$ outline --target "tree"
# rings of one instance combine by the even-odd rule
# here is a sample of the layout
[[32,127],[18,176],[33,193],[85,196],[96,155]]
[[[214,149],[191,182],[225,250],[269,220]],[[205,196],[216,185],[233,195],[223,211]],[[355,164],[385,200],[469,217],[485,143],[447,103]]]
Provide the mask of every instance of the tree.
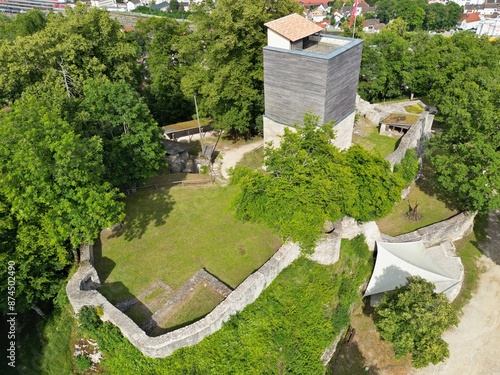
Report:
[[404,19],[408,26],[408,30],[413,30],[418,29],[422,27],[424,23],[426,13],[427,3],[425,0],[402,0],[397,3],[395,9],[395,16]]
[[425,367],[430,363],[437,364],[449,356],[448,344],[441,338],[442,333],[452,326],[458,324],[458,318],[445,295],[435,293],[433,284],[419,277],[413,276],[408,278],[408,283],[392,292],[388,292],[384,295],[380,304],[375,307],[375,324],[382,337],[393,345],[397,360],[411,353],[412,357],[412,365],[417,368]]
[[374,155],[358,145],[353,145],[345,153],[347,164],[352,172],[352,188],[356,193],[356,198],[352,204],[346,206],[345,213],[350,216],[362,221],[371,221],[385,216],[391,212],[394,206],[394,202],[399,201],[404,183],[400,176],[391,172],[390,163],[378,155]]
[[0,124],[0,197],[2,203],[0,217],[3,223],[0,229],[9,244],[0,254],[3,260],[16,262],[16,278],[17,286],[16,305],[21,311],[40,301],[52,298],[58,289],[58,281],[63,277],[69,263],[68,249],[75,250],[83,243],[91,243],[102,229],[122,220],[123,205],[119,191],[103,180],[104,168],[102,157],[103,150],[101,142],[97,137],[84,138],[76,132],[73,126],[61,117],[61,104],[65,99],[62,90],[35,94],[27,92],[13,104],[10,111],[1,113]]
[[256,133],[262,125],[261,116],[264,111],[263,88],[263,58],[262,50],[266,43],[266,31],[264,23],[295,12],[301,13],[300,5],[292,0],[245,0],[239,1],[219,0],[216,7],[213,1],[202,2],[195,13],[193,19],[196,31],[188,36],[178,47],[180,54],[180,62],[188,67],[182,79],[182,88],[186,96],[191,97],[197,94],[200,115],[212,118],[216,127],[236,136]]
[[400,97],[404,92],[403,87],[409,80],[410,75],[409,73],[412,62],[411,55],[410,44],[404,37],[406,24],[401,19],[396,19],[393,23],[376,34],[366,38],[362,58],[359,81],[359,86],[360,96],[369,101],[378,101],[388,98]]
[[66,15],[58,14],[49,14],[47,23],[44,28],[29,36],[19,37],[12,41],[0,44],[0,101],[7,103],[20,97],[23,91],[30,86],[42,82],[64,87],[68,96],[79,96],[85,81],[90,78],[107,78],[113,81],[124,80],[134,87],[138,87],[141,79],[136,61],[139,56],[139,49],[136,43],[127,40],[119,23],[111,19],[108,12],[94,7],[89,9],[84,3],[78,3],[75,8],[66,8]]
[[[371,220],[387,213],[387,207],[391,208],[395,200],[399,200],[400,188],[396,195],[399,178],[393,176],[388,163],[381,158],[370,154],[357,147],[343,153],[332,145],[333,131],[331,122],[318,127],[319,117],[307,113],[304,117],[304,127],[296,127],[296,132],[286,129],[279,149],[267,148],[265,154],[266,171],[253,171],[242,169],[235,169],[231,183],[238,185],[240,190],[233,204],[239,219],[262,222],[272,228],[276,228],[281,236],[300,243],[303,250],[310,252],[321,233],[325,220],[334,221],[346,215],[351,215],[358,220]],[[373,193],[369,194],[371,188]]]
[[172,19],[153,17],[138,21],[133,32],[143,50],[143,56],[147,56],[145,67],[145,79],[143,93],[146,102],[155,120],[162,125],[166,125],[180,121],[188,120],[194,112],[193,97],[187,98],[181,90],[181,66],[178,61],[177,50],[174,45],[181,42],[181,40],[188,31],[186,26]]
[[178,0],[171,0],[168,8],[170,12],[174,11],[178,11],[179,9],[179,4]]
[[460,209],[466,210],[486,212],[500,207],[500,135],[499,131],[500,119],[500,111],[498,105],[500,94],[499,68],[496,74],[487,68],[470,68],[456,77],[447,87],[447,94],[442,100],[439,107],[450,128],[447,132],[437,135],[430,140],[428,154],[435,172],[435,180],[442,191],[456,199]]
[[103,148],[103,160],[105,168],[104,178],[116,187],[130,187],[143,182],[163,169],[166,164],[164,147],[161,142],[160,130],[151,115],[148,108],[142,101],[139,95],[125,82],[116,82],[89,80],[83,88],[84,98],[80,101],[74,120],[77,124],[77,129],[87,140],[98,136]]

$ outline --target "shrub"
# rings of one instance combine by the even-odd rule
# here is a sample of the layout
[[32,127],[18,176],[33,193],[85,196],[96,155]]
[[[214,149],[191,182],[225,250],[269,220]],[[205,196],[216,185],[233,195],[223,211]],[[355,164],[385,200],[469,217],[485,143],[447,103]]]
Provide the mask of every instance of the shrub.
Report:
[[102,323],[95,308],[94,307],[84,306],[79,310],[78,316],[80,323],[81,328],[85,331],[89,333],[95,333]]
[[74,362],[76,369],[78,372],[82,372],[87,370],[91,367],[92,363],[91,359],[83,355],[79,355],[75,357],[74,358]]
[[394,166],[394,173],[399,174],[406,183],[409,184],[414,180],[417,174],[420,167],[419,159],[416,151],[412,149],[408,149],[400,163]]

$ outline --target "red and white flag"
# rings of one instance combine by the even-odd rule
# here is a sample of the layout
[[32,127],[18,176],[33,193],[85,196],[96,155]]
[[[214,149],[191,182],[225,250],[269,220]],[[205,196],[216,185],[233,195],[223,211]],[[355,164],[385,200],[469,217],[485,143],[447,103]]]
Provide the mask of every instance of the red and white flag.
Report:
[[359,0],[355,0],[354,3],[353,8],[349,25],[349,28],[351,28],[356,16],[358,1]]

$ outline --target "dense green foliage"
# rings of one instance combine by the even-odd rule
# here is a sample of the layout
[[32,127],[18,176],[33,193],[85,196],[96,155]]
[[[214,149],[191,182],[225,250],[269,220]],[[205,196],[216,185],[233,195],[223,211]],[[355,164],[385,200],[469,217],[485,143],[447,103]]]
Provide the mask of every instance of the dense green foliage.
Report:
[[11,42],[0,43],[0,101],[5,103],[19,98],[22,92],[30,86],[42,82],[63,87],[69,96],[76,96],[80,94],[86,80],[90,78],[97,79],[124,80],[134,87],[140,84],[136,59],[138,50],[137,46],[127,41],[119,23],[111,18],[106,11],[96,8],[87,9],[86,5],[80,3],[73,9],[67,7],[66,14],[49,14],[46,26],[32,35],[18,37]]
[[445,294],[436,294],[433,290],[435,285],[419,277],[408,277],[408,284],[398,288],[393,292],[389,292],[384,295],[380,304],[375,307],[376,326],[383,338],[392,344],[397,358],[402,358],[411,352],[412,358],[412,365],[417,368],[424,367],[431,363],[435,364],[442,361],[449,356],[448,344],[441,338],[442,333],[452,326],[458,324],[457,314],[451,306]]
[[[448,94],[446,99],[440,107],[450,127],[449,131],[436,135],[430,142],[429,154],[434,168],[437,182],[442,191],[452,195],[458,202],[460,208],[464,210],[478,210],[483,212],[500,207],[500,134],[499,130],[500,122],[500,75],[492,75],[491,70],[482,67],[469,69],[452,80],[448,86]],[[500,74],[500,68],[495,70]]]
[[176,57],[177,53],[175,43],[182,43],[181,38],[189,31],[186,26],[172,19],[151,17],[145,20],[138,21],[132,34],[142,49],[142,55],[147,57],[145,67],[145,79],[142,92],[155,120],[161,125],[166,125],[189,119],[194,112],[193,98],[184,96],[180,88],[181,78],[181,67]]
[[[124,206],[119,188],[143,182],[163,168],[165,163],[163,146],[157,126],[139,95],[133,88],[137,82],[136,45],[125,39],[120,25],[101,10],[80,5],[64,15],[49,14],[45,27],[37,13],[30,13],[30,18],[41,21],[30,29],[33,34],[18,32],[17,39],[0,42],[0,58],[4,63],[0,68],[0,101],[10,104],[0,114],[0,240],[4,245],[0,250],[0,260],[16,262],[16,308],[20,313],[40,301],[51,300],[58,287],[58,280],[64,277],[70,263],[69,250],[75,250],[83,243],[93,242],[100,230],[122,220]],[[7,284],[2,284],[2,302],[7,296]],[[2,303],[2,312],[7,308],[7,303]],[[1,272],[4,277],[7,269],[3,268]]]
[[13,40],[17,36],[27,36],[31,35],[45,27],[47,20],[46,14],[39,10],[33,9],[25,13],[19,14],[13,19],[0,13],[0,39]]
[[400,175],[405,182],[409,184],[415,179],[420,168],[420,164],[418,156],[414,149],[408,149],[400,163],[394,166],[394,172]]
[[299,243],[304,250],[312,250],[326,220],[334,221],[346,215],[351,216],[359,220],[367,221],[382,217],[390,212],[394,203],[400,199],[402,180],[391,172],[388,162],[358,146],[353,146],[349,150],[342,152],[332,145],[333,131],[331,123],[318,127],[318,117],[306,113],[303,127],[298,127],[296,132],[286,129],[279,149],[267,148],[265,161],[266,171],[256,171],[236,169],[231,182],[240,186],[240,191],[233,204],[235,208],[237,217],[243,220],[262,222],[277,230],[284,239],[288,238]]
[[452,1],[445,5],[440,3],[435,3],[429,4],[424,0],[381,0],[377,2],[376,14],[380,21],[386,23],[397,18],[404,19],[407,24],[408,30],[423,29],[436,31],[442,29],[447,29],[454,28],[462,12],[461,7]]
[[200,116],[213,118],[216,127],[235,135],[248,135],[261,129],[262,125],[261,116],[264,111],[263,86],[263,55],[262,50],[266,43],[266,31],[264,23],[295,12],[300,13],[300,7],[294,0],[218,0],[216,7],[214,1],[207,1],[200,4],[192,18],[196,32],[187,36],[179,47],[181,63],[188,66],[182,80],[183,92],[190,97],[197,94],[200,111]]
[[372,255],[361,236],[351,241],[343,240],[340,261],[333,266],[323,266],[302,257],[283,271],[255,302],[233,317],[218,331],[195,346],[177,350],[173,355],[163,359],[152,359],[145,357],[123,337],[118,329],[109,323],[104,323],[94,333],[105,356],[103,365],[109,373],[124,374],[185,374],[189,373],[220,374],[234,373],[245,374],[282,373],[321,374],[326,370],[319,359],[325,348],[332,343],[341,330],[349,324],[349,311],[352,305],[361,301],[359,287],[370,275],[372,264]]

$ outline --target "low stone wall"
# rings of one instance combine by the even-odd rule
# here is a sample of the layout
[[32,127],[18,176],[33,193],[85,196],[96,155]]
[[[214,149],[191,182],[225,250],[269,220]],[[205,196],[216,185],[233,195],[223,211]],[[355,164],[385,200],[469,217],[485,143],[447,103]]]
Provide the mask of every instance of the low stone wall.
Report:
[[[410,127],[406,134],[402,137],[397,149],[385,158],[391,165],[391,169],[402,160],[407,150],[411,148],[416,149],[420,155],[422,141],[427,139],[430,135],[434,116],[429,113],[429,111],[424,111],[416,124]],[[376,104],[371,104],[357,96],[356,107],[360,115],[366,118],[374,124],[377,124],[392,113],[397,112],[405,112],[404,107],[408,105],[413,105],[416,103],[423,105],[420,101],[412,101],[387,104],[380,103]]]
[[423,241],[426,247],[435,246],[447,241],[456,241],[471,233],[473,229],[474,220],[476,213],[462,212],[449,219],[424,227],[412,232],[393,237],[383,234],[381,239],[386,242],[409,242],[421,240]]
[[101,306],[103,311],[103,320],[109,321],[117,326],[125,337],[145,355],[154,358],[162,358],[168,356],[175,350],[183,347],[195,345],[205,337],[219,330],[226,321],[233,315],[241,311],[248,305],[254,302],[265,288],[273,281],[280,272],[300,256],[300,248],[294,244],[285,244],[262,267],[247,278],[222,302],[209,314],[195,323],[157,337],[150,337],[125,314],[113,305],[94,288],[100,284],[98,275],[92,263],[92,245],[81,246],[81,262],[77,271],[67,284],[66,291],[70,302],[76,314],[84,306]]

